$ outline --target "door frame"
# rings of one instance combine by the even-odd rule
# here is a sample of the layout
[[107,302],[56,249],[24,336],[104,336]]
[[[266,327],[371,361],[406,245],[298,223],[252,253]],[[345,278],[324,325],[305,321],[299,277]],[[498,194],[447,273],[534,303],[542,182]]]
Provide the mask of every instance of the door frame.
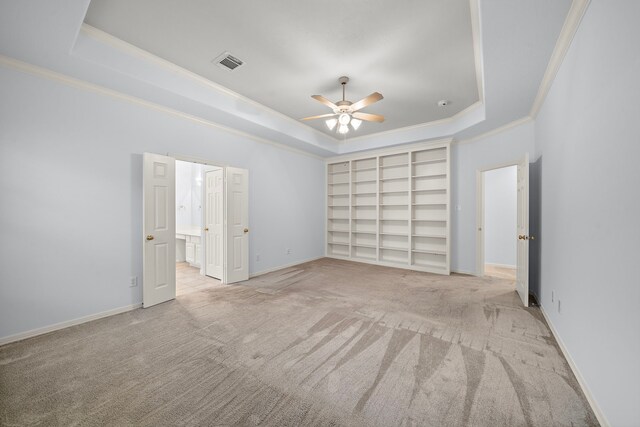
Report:
[[[167,153],[166,155],[180,161],[201,164],[206,166],[210,166],[223,169],[223,188],[226,189],[226,170],[229,165],[197,157],[173,153]],[[227,237],[226,225],[223,228],[223,272],[221,280],[222,285],[228,283],[227,276],[227,253],[226,249]],[[206,268],[204,260],[206,260],[206,236],[204,232],[204,226],[201,229],[201,239],[202,243],[201,247],[202,255],[200,273],[206,276]],[[225,225],[227,221],[227,209],[226,198],[223,196],[223,221]],[[205,209],[201,209],[201,216],[202,224],[204,224],[205,216]],[[205,185],[203,185],[202,190],[203,202],[206,191]]]
[[485,191],[484,172],[519,165],[522,157],[515,160],[504,162],[481,168],[476,170],[476,272],[475,276],[482,277],[485,275],[485,202]]

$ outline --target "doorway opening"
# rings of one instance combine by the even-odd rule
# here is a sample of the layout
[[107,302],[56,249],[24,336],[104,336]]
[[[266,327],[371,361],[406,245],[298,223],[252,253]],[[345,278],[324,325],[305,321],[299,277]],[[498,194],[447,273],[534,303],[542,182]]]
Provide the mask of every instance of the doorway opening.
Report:
[[249,241],[248,213],[249,205],[249,170],[228,166],[217,165],[191,157],[143,153],[143,307],[149,307],[176,298],[177,294],[189,293],[214,284],[229,284],[249,279],[248,247]]
[[517,250],[517,241],[514,237],[517,233],[517,166],[513,165],[483,172],[484,194],[484,275],[505,279],[515,282],[516,278]]
[[223,168],[195,162],[176,160],[175,170],[176,234],[176,295],[179,296],[220,284],[223,277],[224,246],[223,241],[223,203],[224,197]]
[[518,160],[480,169],[476,171],[477,191],[477,205],[476,272],[478,276],[492,275],[515,281],[515,289],[525,307],[529,307],[529,242],[536,237],[529,235],[529,156],[526,152],[524,157]]

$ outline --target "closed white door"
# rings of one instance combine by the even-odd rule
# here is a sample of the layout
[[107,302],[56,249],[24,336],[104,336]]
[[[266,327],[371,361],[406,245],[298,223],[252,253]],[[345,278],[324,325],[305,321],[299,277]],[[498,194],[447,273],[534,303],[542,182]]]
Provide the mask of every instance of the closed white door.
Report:
[[175,234],[175,160],[170,157],[148,153],[144,153],[143,158],[143,284],[143,307],[149,307],[162,302],[174,299],[176,295]]
[[516,284],[516,289],[525,307],[528,307],[529,283],[528,273],[529,267],[529,166],[528,153],[519,163],[517,167],[517,237],[517,261]]
[[226,244],[227,248],[226,255],[225,283],[232,283],[240,281],[248,280],[249,273],[248,258],[248,243],[249,239],[248,216],[248,171],[243,169],[226,167],[225,193],[227,216],[227,238]]
[[205,275],[223,280],[223,252],[224,244],[223,240],[224,224],[224,208],[223,199],[224,189],[223,170],[220,169],[206,172],[205,177],[205,242],[206,248]]

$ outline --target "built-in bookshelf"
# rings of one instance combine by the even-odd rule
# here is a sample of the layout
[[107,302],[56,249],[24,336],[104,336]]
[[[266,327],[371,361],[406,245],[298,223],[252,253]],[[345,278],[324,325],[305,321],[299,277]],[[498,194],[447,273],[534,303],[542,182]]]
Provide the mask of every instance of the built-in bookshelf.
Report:
[[327,256],[445,274],[450,273],[450,251],[449,160],[450,154],[449,141],[415,145],[409,149],[371,153],[361,156],[353,156],[331,160],[327,167]]

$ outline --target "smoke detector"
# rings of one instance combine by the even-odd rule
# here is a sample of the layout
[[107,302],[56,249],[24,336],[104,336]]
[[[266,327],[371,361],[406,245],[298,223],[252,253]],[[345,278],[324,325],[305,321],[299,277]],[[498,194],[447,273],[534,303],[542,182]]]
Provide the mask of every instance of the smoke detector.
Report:
[[212,62],[224,69],[228,71],[232,71],[244,64],[244,62],[236,57],[232,55],[228,52],[224,52],[213,60]]
[[446,106],[451,102],[447,100],[439,100],[441,101],[437,101],[439,102],[437,103],[439,107],[444,107]]

